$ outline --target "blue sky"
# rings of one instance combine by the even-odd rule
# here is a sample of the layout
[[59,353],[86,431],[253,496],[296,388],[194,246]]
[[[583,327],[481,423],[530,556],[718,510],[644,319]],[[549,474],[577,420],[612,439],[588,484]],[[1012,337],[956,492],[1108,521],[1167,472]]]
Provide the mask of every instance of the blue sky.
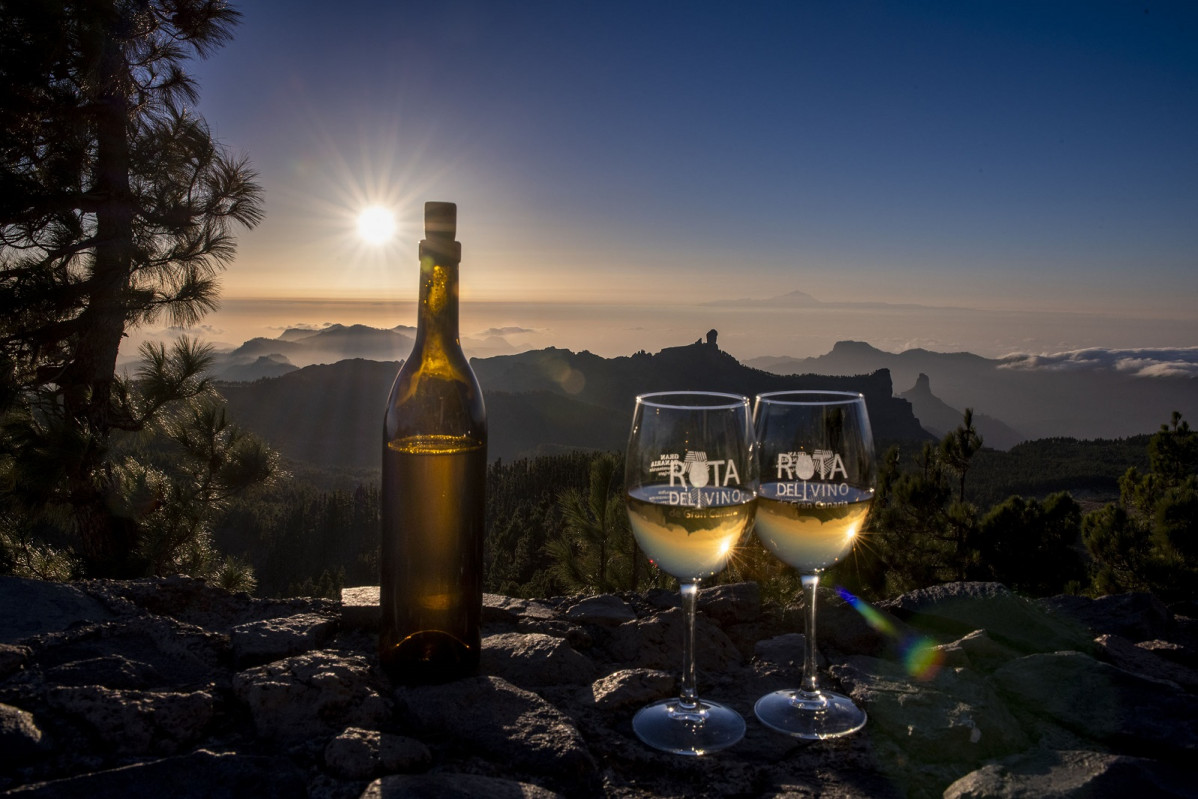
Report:
[[[240,257],[225,276],[226,297],[412,297],[421,204],[430,199],[458,201],[466,299],[552,301],[581,298],[667,304],[742,297],[765,298],[800,289],[825,301],[869,301],[1164,317],[1194,323],[1198,283],[1198,2],[1034,2],[402,2],[242,0],[243,21],[229,45],[196,66],[203,115],[226,146],[250,155],[267,193],[267,221],[241,238]],[[399,234],[385,247],[369,247],[353,233],[356,213],[375,202],[395,211]]]

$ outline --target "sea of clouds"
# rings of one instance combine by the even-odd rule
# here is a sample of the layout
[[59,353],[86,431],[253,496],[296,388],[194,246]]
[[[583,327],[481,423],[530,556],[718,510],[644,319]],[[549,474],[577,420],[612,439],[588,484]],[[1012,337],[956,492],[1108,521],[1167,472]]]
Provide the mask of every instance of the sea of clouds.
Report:
[[1198,377],[1198,347],[1178,348],[1147,348],[1125,349],[1089,348],[1046,354],[1016,353],[1003,356],[1000,368],[1017,370],[1066,371],[1111,371],[1137,377],[1174,378]]

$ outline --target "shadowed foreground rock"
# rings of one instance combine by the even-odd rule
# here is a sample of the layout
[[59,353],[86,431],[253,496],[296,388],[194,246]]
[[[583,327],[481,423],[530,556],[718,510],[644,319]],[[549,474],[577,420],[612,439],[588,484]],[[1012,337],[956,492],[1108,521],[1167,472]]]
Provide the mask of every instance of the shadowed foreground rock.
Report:
[[850,693],[871,715],[865,730],[846,739],[805,744],[776,734],[756,723],[751,708],[760,694],[796,684],[803,637],[782,620],[799,614],[763,607],[755,584],[726,585],[703,590],[698,628],[700,693],[729,703],[748,719],[746,739],[728,751],[704,758],[677,758],[647,749],[633,735],[629,718],[640,705],[676,691],[681,632],[676,593],[529,600],[487,595],[482,675],[442,686],[396,687],[380,675],[374,653],[378,589],[347,589],[343,603],[315,599],[265,600],[224,592],[187,578],[57,585],[0,576],[0,797],[47,797],[364,797],[989,797],[1198,796],[1198,624],[1146,595],[1026,601],[996,584],[962,583],[916,591],[884,603],[866,617],[830,593],[820,598],[824,681]]

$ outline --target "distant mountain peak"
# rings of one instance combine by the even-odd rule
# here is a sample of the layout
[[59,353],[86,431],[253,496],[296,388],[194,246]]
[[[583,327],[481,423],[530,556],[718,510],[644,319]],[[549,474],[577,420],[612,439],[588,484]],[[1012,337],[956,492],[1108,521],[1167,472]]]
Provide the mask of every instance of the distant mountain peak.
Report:
[[709,306],[764,307],[790,308],[820,306],[825,304],[808,293],[798,290],[762,299],[741,297],[736,299],[720,300],[704,303]]
[[882,354],[881,351],[866,342],[851,340],[842,340],[835,343],[830,355],[862,354]]
[[796,290],[787,293],[776,298],[777,301],[786,301],[792,304],[814,305],[821,304],[820,301],[810,294],[800,290]]
[[930,379],[927,374],[921,372],[918,376],[915,384],[905,395],[921,395],[932,396],[932,391],[930,387]]
[[298,341],[310,337],[319,333],[320,329],[303,327],[297,328],[286,328],[278,337],[278,339],[288,341]]

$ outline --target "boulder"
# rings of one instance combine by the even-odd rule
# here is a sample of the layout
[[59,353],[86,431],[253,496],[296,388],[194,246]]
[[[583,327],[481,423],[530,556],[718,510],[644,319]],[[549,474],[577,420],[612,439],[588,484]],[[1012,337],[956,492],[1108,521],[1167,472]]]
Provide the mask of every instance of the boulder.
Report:
[[[0,644],[12,644],[35,635],[65,630],[73,626],[106,621],[116,617],[105,605],[90,596],[76,585],[43,581],[5,575],[0,577],[0,607],[6,611],[0,614]],[[21,612],[12,612],[19,608]]]
[[242,667],[261,664],[288,657],[321,647],[331,637],[337,625],[332,617],[314,613],[303,613],[289,616],[265,619],[237,625],[230,629],[230,640],[235,661]]
[[1013,709],[1025,717],[1046,719],[1089,739],[1113,747],[1129,747],[1129,753],[1192,757],[1198,749],[1198,698],[1179,691],[1176,685],[1151,679],[1128,672],[1078,652],[1066,651],[1029,655],[1012,661],[996,670],[992,678]]
[[345,799],[367,796],[582,796],[609,799],[702,796],[824,797],[828,799],[981,796],[1190,795],[1198,716],[1194,674],[1195,623],[1142,594],[1107,600],[1027,601],[992,583],[951,584],[902,595],[879,607],[825,590],[820,595],[820,683],[851,695],[870,716],[864,729],[842,739],[801,743],[756,722],[753,705],[765,692],[797,685],[802,660],[801,612],[759,607],[755,587],[744,583],[709,588],[696,624],[699,695],[728,704],[748,721],[744,741],[711,757],[683,758],[646,747],[632,731],[631,718],[642,705],[676,694],[682,668],[682,616],[675,591],[534,599],[485,596],[483,674],[438,686],[395,687],[378,666],[376,633],[347,621],[353,613],[322,598],[260,599],[218,589],[188,577],[159,580],[89,581],[30,593],[79,610],[78,618],[17,602],[0,608],[9,630],[36,631],[0,645],[0,795],[44,797],[207,796],[304,796]]
[[349,727],[327,743],[323,752],[324,764],[337,775],[352,780],[368,779],[380,773],[412,773],[426,771],[432,763],[432,752],[421,742],[410,737],[353,727]]
[[165,797],[172,799],[209,799],[216,796],[264,799],[293,799],[307,794],[303,773],[288,758],[240,754],[235,752],[200,750],[190,753],[24,786],[17,795],[22,799],[127,799],[134,796]]
[[613,627],[636,619],[636,613],[625,601],[611,594],[606,594],[585,598],[571,605],[565,612],[564,617],[572,622],[580,624],[591,624],[607,627]]
[[401,713],[411,721],[417,730],[448,736],[500,762],[513,763],[538,772],[579,774],[594,772],[596,765],[581,735],[571,719],[537,695],[517,687],[499,677],[484,676],[441,685],[401,688],[396,691],[395,698]]
[[[609,654],[613,661],[637,667],[679,671],[681,667],[685,617],[681,608],[670,608],[652,616],[620,625],[613,633],[609,645]],[[739,664],[742,658],[737,648],[725,633],[715,624],[702,616],[697,616],[695,622],[696,664],[699,669],[713,671],[725,671]]]
[[1067,649],[1089,652],[1093,649],[1092,636],[1082,625],[1071,618],[1053,613],[1037,603],[1017,595],[998,583],[967,582],[947,584],[916,590],[879,604],[880,608],[889,612],[916,628],[932,633],[956,637],[977,630],[983,630],[994,640],[1023,652],[1048,652]]
[[1034,749],[983,767],[953,782],[944,792],[943,799],[1022,799],[1027,796],[1042,799],[1074,799],[1081,797],[1151,796],[1155,799],[1189,799],[1195,795],[1193,770],[1144,758],[1092,751]]
[[594,677],[595,667],[589,658],[573,649],[565,639],[537,633],[502,633],[485,637],[482,642],[481,669],[483,673],[497,675],[519,686],[528,687],[574,684],[588,682]]
[[213,716],[214,699],[209,691],[180,692],[124,690],[95,685],[74,687],[61,687],[49,695],[49,705],[65,714],[77,718],[91,728],[106,744],[121,753],[138,755],[153,754],[173,754],[198,741]]
[[385,777],[370,784],[360,799],[476,799],[481,796],[490,799],[559,799],[559,794],[533,784],[505,779],[471,774],[439,773],[434,775]]
[[266,739],[293,742],[329,735],[333,730],[353,726],[375,728],[386,720],[389,714],[388,704],[372,684],[369,661],[363,655],[348,655],[337,651],[321,650],[277,661],[240,672],[233,677],[232,687],[237,698],[247,706],[259,736]]
[[615,672],[595,681],[591,687],[591,695],[596,706],[610,710],[625,708],[638,708],[653,701],[671,696],[675,692],[676,680],[674,674],[665,671],[650,669],[626,669]]

